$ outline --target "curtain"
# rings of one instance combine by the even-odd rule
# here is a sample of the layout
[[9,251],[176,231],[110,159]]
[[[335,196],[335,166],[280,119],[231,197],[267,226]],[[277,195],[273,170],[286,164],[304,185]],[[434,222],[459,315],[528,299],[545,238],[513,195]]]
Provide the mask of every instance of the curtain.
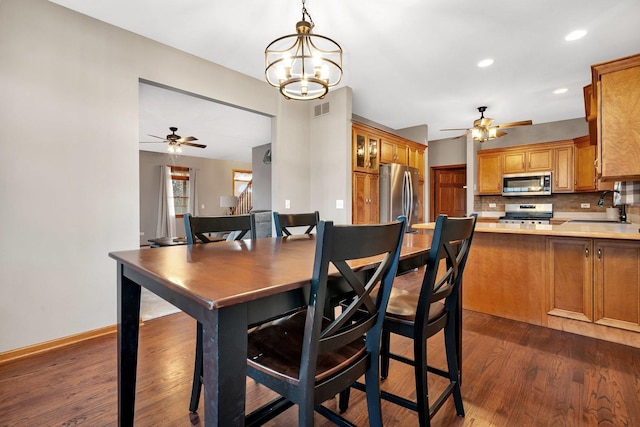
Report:
[[157,222],[156,237],[173,237],[176,235],[175,226],[175,212],[172,181],[171,176],[171,168],[168,166],[160,166],[160,180],[158,200],[158,217]]
[[188,212],[194,216],[199,216],[198,190],[197,172],[196,168],[189,168],[189,201]]

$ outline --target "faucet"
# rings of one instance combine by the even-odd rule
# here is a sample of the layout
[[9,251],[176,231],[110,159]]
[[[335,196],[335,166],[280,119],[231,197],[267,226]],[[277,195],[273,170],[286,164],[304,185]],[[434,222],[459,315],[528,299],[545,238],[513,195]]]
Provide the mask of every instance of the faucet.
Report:
[[[604,197],[609,193],[615,193],[613,192],[620,194],[620,191],[616,190],[607,190],[602,193],[602,194],[598,202],[598,207],[603,207],[604,205]],[[620,213],[620,221],[624,223],[625,223],[627,219],[626,212],[626,205],[623,203],[619,209]]]

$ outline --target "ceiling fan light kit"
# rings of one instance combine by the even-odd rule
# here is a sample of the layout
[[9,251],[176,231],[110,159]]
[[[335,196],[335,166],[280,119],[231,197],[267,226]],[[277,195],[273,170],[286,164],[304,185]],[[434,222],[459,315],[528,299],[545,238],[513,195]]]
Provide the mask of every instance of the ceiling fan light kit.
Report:
[[322,98],[328,93],[329,88],[340,83],[342,76],[342,50],[338,43],[327,37],[317,34],[313,34],[314,23],[305,6],[306,0],[302,0],[302,20],[296,24],[296,34],[292,34],[281,37],[270,43],[265,50],[265,74],[266,80],[270,85],[277,87],[286,99],[307,100]]
[[481,115],[479,119],[474,120],[473,124],[473,128],[469,129],[462,128],[448,129],[441,129],[442,131],[459,130],[465,130],[470,131],[473,140],[481,143],[485,141],[490,140],[506,135],[508,133],[498,130],[501,128],[513,127],[518,126],[532,125],[532,121],[530,120],[508,123],[492,126],[494,119],[484,117],[484,113],[488,108],[485,106],[481,106],[477,108]]
[[[191,146],[199,148],[206,148],[206,145],[193,143],[190,141],[197,141],[198,139],[192,136],[184,137],[184,138],[176,134],[178,127],[171,127],[169,128],[172,133],[168,135],[164,138],[158,136],[152,135],[147,135],[149,136],[160,139],[164,142],[168,143],[167,151],[171,153],[182,153],[182,146]],[[144,143],[149,143],[145,141]]]

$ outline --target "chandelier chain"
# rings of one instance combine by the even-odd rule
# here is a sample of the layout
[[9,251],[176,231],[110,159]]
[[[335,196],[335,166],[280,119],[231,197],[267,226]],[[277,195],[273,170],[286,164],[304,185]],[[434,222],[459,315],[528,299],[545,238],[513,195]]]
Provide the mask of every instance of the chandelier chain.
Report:
[[307,16],[311,25],[311,27],[312,29],[315,25],[311,16],[307,10],[305,4],[306,4],[306,0],[302,0],[302,20],[305,20],[305,16]]

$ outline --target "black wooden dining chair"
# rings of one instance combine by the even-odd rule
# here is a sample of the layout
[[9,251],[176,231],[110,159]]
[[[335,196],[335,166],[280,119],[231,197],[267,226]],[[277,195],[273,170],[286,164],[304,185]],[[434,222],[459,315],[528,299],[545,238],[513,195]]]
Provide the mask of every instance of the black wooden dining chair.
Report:
[[[458,416],[465,416],[460,386],[459,343],[461,322],[458,316],[460,309],[458,303],[462,278],[474,232],[477,216],[462,218],[448,218],[445,214],[437,217],[432,243],[419,294],[394,288],[391,293],[383,327],[381,353],[381,375],[384,380],[389,374],[389,363],[391,359],[413,366],[416,390],[416,400],[412,401],[403,397],[381,390],[381,398],[417,412],[420,426],[429,426],[431,418],[452,394]],[[445,348],[447,365],[446,371],[427,365],[427,339],[444,329]],[[390,348],[390,334],[396,334],[413,340],[413,360],[392,352]],[[427,379],[427,371],[448,379],[448,384],[435,399],[430,398]],[[340,395],[340,410],[345,411],[348,405],[348,389]],[[352,387],[363,390],[362,384],[355,383]]]
[[[323,221],[318,224],[317,243],[308,306],[285,317],[258,327],[248,334],[247,375],[282,396],[246,416],[246,425],[260,425],[281,412],[274,409],[281,403],[298,405],[298,426],[313,426],[314,410],[338,424],[351,425],[348,421],[321,404],[334,396],[364,374],[369,418],[371,426],[381,426],[381,411],[379,393],[379,354],[383,317],[397,269],[405,224],[404,216],[399,221],[373,225],[338,225]],[[328,282],[338,277],[349,283],[356,295],[334,320],[323,315]],[[380,255],[381,261],[376,269],[365,275],[358,271],[357,260]],[[370,294],[377,290],[376,299]]]
[[212,242],[210,233],[233,233],[233,240],[242,240],[248,233],[252,239],[255,238],[255,232],[249,214],[245,215],[211,216],[193,216],[188,213],[183,216],[185,227],[185,231],[187,239],[187,244],[202,243],[208,243]]
[[[234,240],[240,240],[246,237],[247,233],[253,240],[255,237],[255,230],[253,226],[253,222],[250,215],[218,216],[196,217],[188,213],[184,215],[185,230],[187,237],[187,244],[204,243],[212,243],[211,236],[206,235],[209,233],[229,233],[233,236]],[[191,412],[196,412],[199,404],[203,380],[203,332],[201,323],[197,322],[195,361],[192,390],[189,408]]]
[[275,230],[278,237],[288,236],[293,234],[291,229],[302,227],[306,227],[304,234],[310,234],[316,227],[320,220],[319,212],[317,211],[309,213],[284,214],[274,211],[273,213]]

